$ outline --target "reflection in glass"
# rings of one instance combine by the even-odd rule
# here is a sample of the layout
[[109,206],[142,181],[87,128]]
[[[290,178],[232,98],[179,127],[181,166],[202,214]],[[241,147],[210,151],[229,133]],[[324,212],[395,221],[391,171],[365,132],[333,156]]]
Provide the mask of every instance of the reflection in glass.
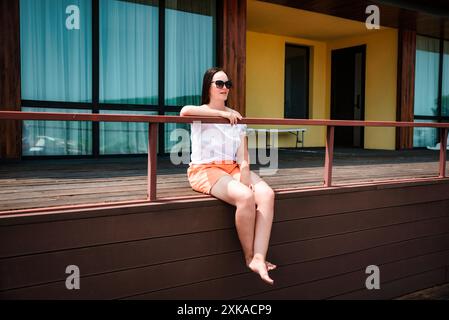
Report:
[[[148,123],[138,122],[100,122],[100,154],[144,154],[148,152]],[[158,112],[152,111],[136,111],[106,110],[102,110],[100,114],[118,114],[141,115],[154,115]]]
[[[41,121],[27,120],[23,121],[22,132],[22,154],[25,156],[53,156],[76,155],[88,155],[92,154],[92,125],[90,121]],[[22,112],[51,112],[74,113],[91,113],[91,111],[71,109],[37,108],[23,107]]]
[[[434,128],[424,127],[415,127],[413,130],[414,133],[413,138],[413,147],[435,147],[436,144],[438,139],[438,129]],[[435,122],[437,121],[423,120],[416,120],[413,122]]]

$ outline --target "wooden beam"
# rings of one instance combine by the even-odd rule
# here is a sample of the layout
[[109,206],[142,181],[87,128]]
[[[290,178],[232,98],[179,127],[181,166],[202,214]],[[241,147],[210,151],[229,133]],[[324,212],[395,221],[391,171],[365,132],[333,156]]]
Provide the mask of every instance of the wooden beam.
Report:
[[[20,63],[20,37],[19,0],[0,0],[0,102],[0,111],[20,111],[21,103]],[[0,160],[11,159],[19,159],[21,156],[21,121],[13,120],[2,120],[0,123]]]
[[246,90],[246,18],[247,6],[246,1],[234,0],[222,0],[222,20],[219,26],[219,33],[222,38],[217,40],[219,45],[218,52],[218,64],[222,66],[227,71],[228,75],[232,80],[234,84],[233,88],[230,92],[228,100],[228,106],[238,111],[245,116],[246,110],[245,102]]
[[[416,31],[408,30],[400,28],[398,32],[398,62],[397,85],[397,121],[413,122],[414,118],[414,96],[415,74],[416,37]],[[396,149],[407,149],[413,147],[413,128],[398,128],[396,132]]]

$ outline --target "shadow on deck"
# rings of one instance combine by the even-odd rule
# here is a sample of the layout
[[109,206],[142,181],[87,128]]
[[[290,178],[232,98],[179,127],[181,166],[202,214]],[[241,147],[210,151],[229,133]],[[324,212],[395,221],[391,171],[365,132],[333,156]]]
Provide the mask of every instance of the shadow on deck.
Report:
[[[268,258],[279,266],[271,272],[276,285],[268,286],[246,269],[234,225],[234,207],[210,197],[128,205],[55,211],[48,213],[0,216],[0,299],[307,299],[392,299],[420,290],[449,282],[449,178],[431,181],[399,182],[387,184],[355,185],[327,189],[283,190],[276,193],[275,216]],[[36,203],[40,205],[56,192],[70,192],[62,188],[72,184],[72,190],[87,191],[71,200],[104,201],[101,195],[110,195],[111,200],[145,195],[146,172],[144,159],[103,159],[99,160],[66,160],[61,168],[58,161],[27,161],[1,166],[2,203],[18,203],[9,187],[27,194]],[[422,149],[399,153],[344,150],[336,150],[334,182],[342,183],[403,177],[435,176],[438,172],[438,155]],[[280,164],[279,176],[266,177],[267,182],[280,188],[290,185],[300,186],[306,183],[320,185],[322,178],[322,150],[284,151]],[[185,168],[174,168],[162,160],[159,164],[158,188],[161,196],[182,195],[181,189],[190,192],[185,175]],[[81,276],[81,290],[67,290],[65,269],[68,265],[78,265]],[[370,264],[380,268],[381,290],[366,290],[365,283],[368,276],[365,271]],[[23,183],[40,181],[40,186],[60,188],[37,190]],[[37,176],[36,168],[50,170]],[[66,204],[68,199],[58,198]]]

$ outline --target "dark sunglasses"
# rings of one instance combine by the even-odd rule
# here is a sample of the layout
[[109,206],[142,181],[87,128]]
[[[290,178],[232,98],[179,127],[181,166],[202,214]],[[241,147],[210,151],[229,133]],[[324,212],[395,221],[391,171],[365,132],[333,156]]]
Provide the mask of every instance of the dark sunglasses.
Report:
[[233,88],[232,87],[232,81],[229,80],[225,82],[221,80],[216,80],[218,81],[212,81],[212,83],[216,83],[215,84],[218,89],[222,89],[225,85],[227,89]]

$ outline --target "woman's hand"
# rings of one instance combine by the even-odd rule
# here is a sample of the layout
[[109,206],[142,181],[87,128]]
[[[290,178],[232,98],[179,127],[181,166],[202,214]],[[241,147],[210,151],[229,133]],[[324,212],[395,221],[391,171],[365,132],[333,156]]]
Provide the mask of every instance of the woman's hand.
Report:
[[230,109],[227,111],[230,111],[236,114],[239,118],[240,119],[242,119],[242,115],[237,111],[233,109],[228,108]]
[[240,121],[242,118],[242,116],[240,116],[234,112],[228,111],[223,111],[222,116],[223,117],[228,119],[232,125],[237,124],[239,119]]
[[239,112],[236,111],[231,109],[226,110],[228,111],[223,111],[221,114],[221,116],[229,120],[231,125],[239,123],[237,121],[242,119],[242,117]]

